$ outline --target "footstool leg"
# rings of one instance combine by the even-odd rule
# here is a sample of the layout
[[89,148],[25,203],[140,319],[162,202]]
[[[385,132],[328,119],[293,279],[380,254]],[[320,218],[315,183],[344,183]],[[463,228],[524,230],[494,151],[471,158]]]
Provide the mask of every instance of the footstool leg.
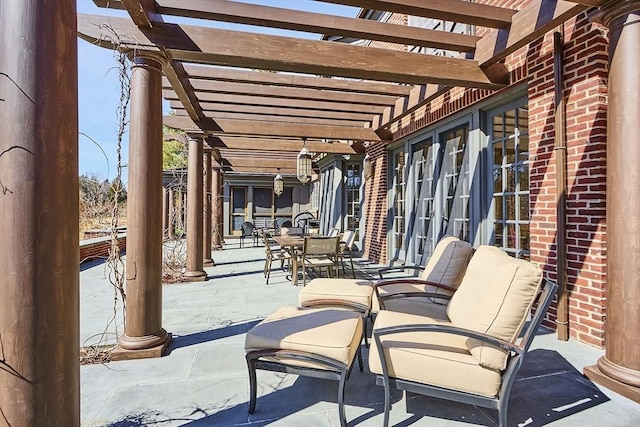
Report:
[[339,416],[340,423],[341,427],[346,427],[347,425],[345,408],[344,407],[344,392],[346,381],[347,373],[348,369],[342,369],[339,385],[338,394]]
[[249,374],[250,399],[248,411],[249,414],[253,414],[255,410],[257,393],[256,369],[255,364],[255,359],[247,357],[247,362]]

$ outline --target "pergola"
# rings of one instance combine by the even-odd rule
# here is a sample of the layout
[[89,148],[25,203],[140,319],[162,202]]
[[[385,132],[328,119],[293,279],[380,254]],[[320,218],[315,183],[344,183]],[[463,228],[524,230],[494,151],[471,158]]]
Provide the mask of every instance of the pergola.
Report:
[[[125,9],[131,18],[76,15],[75,0],[5,2],[0,8],[0,113],[4,138],[0,145],[0,229],[7,242],[0,251],[0,414],[10,424],[79,425],[78,292],[77,36],[105,47],[127,50],[133,62],[130,138],[127,267],[127,324],[119,346],[131,357],[157,357],[170,340],[161,320],[162,182],[162,124],[185,131],[189,138],[189,170],[188,191],[189,252],[188,271],[194,280],[203,280],[203,164],[211,155],[218,168],[275,174],[275,165],[264,165],[265,153],[283,160],[283,173],[293,173],[293,160],[305,141],[308,149],[317,153],[363,153],[363,144],[390,141],[392,125],[454,86],[497,90],[511,83],[503,59],[589,7],[601,7],[601,21],[610,28],[608,151],[608,187],[626,189],[609,193],[607,211],[609,283],[606,356],[589,372],[605,385],[640,389],[639,330],[640,283],[637,254],[640,247],[640,217],[637,206],[640,184],[636,171],[640,153],[634,141],[640,131],[638,116],[640,46],[640,0],[533,0],[519,11],[458,0],[326,0],[322,1],[476,25],[481,37],[220,0],[148,0],[94,1],[99,5]],[[166,15],[261,26],[460,52],[454,57],[421,54],[369,46],[225,30],[163,22]],[[176,115],[162,117],[161,98],[168,99]],[[106,32],[107,28],[119,35],[121,42],[116,46]]]

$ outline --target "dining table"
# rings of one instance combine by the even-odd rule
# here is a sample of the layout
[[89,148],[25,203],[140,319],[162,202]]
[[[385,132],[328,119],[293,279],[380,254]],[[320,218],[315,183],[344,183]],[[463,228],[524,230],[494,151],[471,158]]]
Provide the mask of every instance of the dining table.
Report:
[[286,234],[284,235],[273,235],[272,237],[280,246],[282,248],[290,251],[291,255],[292,263],[292,280],[293,284],[297,286],[298,280],[298,265],[296,251],[303,249],[305,236],[297,234]]

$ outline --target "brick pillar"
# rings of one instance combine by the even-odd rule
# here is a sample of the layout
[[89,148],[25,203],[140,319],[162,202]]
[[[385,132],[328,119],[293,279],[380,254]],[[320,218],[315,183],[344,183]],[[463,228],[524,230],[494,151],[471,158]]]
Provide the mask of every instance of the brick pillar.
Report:
[[79,217],[78,182],[77,28],[75,0],[61,0],[52,2],[18,1],[2,2],[0,17],[0,114],[0,234],[3,243],[0,247],[0,425],[23,426],[76,426],[80,424],[79,311],[78,223]]
[[610,29],[609,73],[607,177],[607,267],[608,271],[607,304],[607,316],[605,328],[605,356],[598,360],[597,365],[585,368],[585,373],[593,380],[635,401],[640,402],[640,262],[638,255],[640,251],[640,174],[638,167],[640,160],[640,147],[637,143],[640,128],[640,0],[612,2],[604,9],[603,22]]
[[162,326],[162,151],[162,112],[161,97],[162,59],[138,50],[132,60],[130,132],[128,174],[128,225],[126,271],[126,313],[125,332],[119,339],[119,347],[111,356],[115,359],[130,359],[160,357],[171,339]]

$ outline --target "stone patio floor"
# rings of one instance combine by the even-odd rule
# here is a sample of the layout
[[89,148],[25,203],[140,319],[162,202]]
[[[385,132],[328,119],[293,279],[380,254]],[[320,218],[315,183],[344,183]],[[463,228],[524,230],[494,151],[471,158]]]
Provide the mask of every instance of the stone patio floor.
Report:
[[[216,266],[205,268],[210,278],[205,282],[163,285],[163,327],[174,336],[166,355],[160,358],[81,366],[81,417],[83,426],[297,426],[338,426],[337,383],[333,381],[258,371],[258,399],[255,414],[248,415],[248,377],[243,348],[246,331],[280,306],[297,304],[298,287],[293,286],[283,271],[275,269],[267,286],[262,275],[264,248],[239,248],[237,240],[229,239],[223,250],[212,252]],[[512,392],[509,407],[509,425],[523,427],[548,425],[553,426],[623,427],[640,426],[640,405],[594,384],[581,374],[583,367],[594,363],[604,352],[575,341],[561,342],[552,331],[541,331],[535,340]],[[497,426],[497,413],[492,410],[396,391],[392,395],[391,426]],[[106,329],[112,342],[115,336],[114,326],[107,326],[114,316],[113,293],[103,262],[81,265],[81,343],[93,344]],[[365,372],[354,369],[346,387],[346,410],[349,426],[382,426],[383,391],[367,368],[368,350],[364,348]],[[374,276],[377,266],[358,258],[356,262],[359,277]],[[121,323],[120,310],[116,310],[116,323]]]

